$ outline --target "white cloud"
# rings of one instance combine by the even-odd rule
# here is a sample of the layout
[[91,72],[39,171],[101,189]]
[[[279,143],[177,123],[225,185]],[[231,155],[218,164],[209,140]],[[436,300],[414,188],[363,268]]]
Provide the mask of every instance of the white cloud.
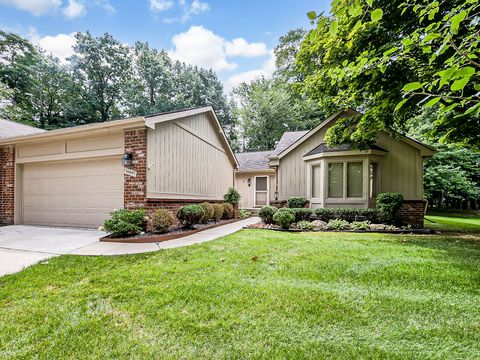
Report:
[[63,63],[65,63],[67,58],[74,54],[73,46],[75,46],[76,42],[75,36],[75,32],[68,34],[58,34],[53,36],[49,35],[43,37],[39,36],[35,29],[30,29],[30,40],[36,45],[43,49],[48,54],[58,58]]
[[29,12],[34,15],[38,16],[53,12],[57,10],[61,6],[62,2],[61,0],[0,0],[0,5],[4,5],[16,7],[17,9]]
[[149,0],[150,4],[150,8],[152,11],[161,12],[171,9],[174,5],[175,4],[174,1],[170,0]]
[[226,43],[226,52],[228,56],[235,56],[254,57],[263,56],[269,53],[265,43],[248,43],[245,39],[241,38],[237,38],[229,42]]
[[66,18],[71,19],[78,17],[80,17],[86,14],[86,10],[84,5],[82,3],[75,0],[68,0],[68,6],[63,9],[63,13]]
[[227,62],[225,48],[225,39],[215,34],[211,31],[201,26],[192,26],[185,32],[175,35],[172,39],[174,49],[169,53],[173,58],[180,61],[209,69],[210,68],[216,71],[233,70],[239,66],[235,63]]
[[191,13],[194,14],[198,14],[210,10],[210,7],[208,3],[199,1],[198,0],[194,0],[191,5],[190,10]]
[[98,0],[94,3],[98,6],[101,7],[109,14],[113,14],[117,11],[116,10],[114,6],[110,4],[108,0]]
[[263,66],[261,68],[253,70],[243,72],[230,76],[224,83],[225,89],[228,93],[235,87],[244,82],[248,83],[258,78],[263,76],[267,77],[272,75],[276,68],[275,65],[275,59],[274,52],[270,50],[270,56],[268,60],[264,62]]
[[[190,3],[185,0],[178,0],[178,5],[182,8],[182,13],[180,16],[172,17],[167,17],[163,19],[163,22],[168,23],[179,22],[183,23],[187,21],[193,15],[197,15],[201,13],[206,12],[210,10],[210,6],[207,2],[203,2],[199,0],[194,0]],[[172,8],[174,4],[172,0],[150,0],[150,2],[154,1],[167,2],[172,4],[167,8],[165,10]]]

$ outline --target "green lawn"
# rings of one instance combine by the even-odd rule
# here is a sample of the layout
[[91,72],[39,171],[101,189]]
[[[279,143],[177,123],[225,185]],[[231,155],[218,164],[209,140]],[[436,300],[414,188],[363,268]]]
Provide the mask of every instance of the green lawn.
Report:
[[425,227],[427,227],[435,230],[457,232],[480,232],[480,211],[436,211],[428,214],[425,218]]
[[199,245],[141,255],[113,257],[89,257],[63,256],[0,279],[0,358],[135,358],[139,359],[170,358],[342,358],[397,358],[480,359],[480,240],[477,234],[430,236],[336,233],[315,233],[291,234],[258,230],[245,230],[228,237]]

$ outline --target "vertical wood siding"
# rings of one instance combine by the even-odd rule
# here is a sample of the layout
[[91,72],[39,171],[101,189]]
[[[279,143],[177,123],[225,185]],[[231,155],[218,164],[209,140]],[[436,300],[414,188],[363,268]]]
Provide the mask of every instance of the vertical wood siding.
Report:
[[[254,202],[255,180],[255,176],[269,176],[270,181],[269,186],[269,196],[270,202],[274,202],[275,184],[275,173],[244,173],[240,174],[235,174],[235,188],[240,192],[241,198],[239,205],[240,208],[252,208],[255,206]],[[248,179],[251,179],[251,187],[248,186]]]
[[214,124],[207,115],[202,114],[175,121],[171,121],[157,124],[155,130],[148,129],[147,138],[147,196],[154,198],[186,198],[221,199],[231,185],[233,187],[233,174],[234,168],[220,140]]

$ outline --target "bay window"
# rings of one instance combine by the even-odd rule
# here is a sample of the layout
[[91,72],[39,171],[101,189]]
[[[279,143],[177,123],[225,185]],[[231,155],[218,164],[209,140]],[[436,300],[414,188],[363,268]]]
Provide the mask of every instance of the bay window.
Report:
[[363,162],[358,161],[346,162],[332,162],[328,164],[328,198],[361,198],[364,196],[363,191]]

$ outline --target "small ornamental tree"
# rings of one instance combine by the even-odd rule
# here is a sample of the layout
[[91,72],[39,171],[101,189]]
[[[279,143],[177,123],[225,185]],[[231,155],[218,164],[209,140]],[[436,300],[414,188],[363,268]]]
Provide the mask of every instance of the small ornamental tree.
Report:
[[227,192],[224,196],[224,199],[225,203],[228,203],[233,205],[238,204],[241,198],[241,197],[240,193],[235,189],[236,188],[230,187]]

